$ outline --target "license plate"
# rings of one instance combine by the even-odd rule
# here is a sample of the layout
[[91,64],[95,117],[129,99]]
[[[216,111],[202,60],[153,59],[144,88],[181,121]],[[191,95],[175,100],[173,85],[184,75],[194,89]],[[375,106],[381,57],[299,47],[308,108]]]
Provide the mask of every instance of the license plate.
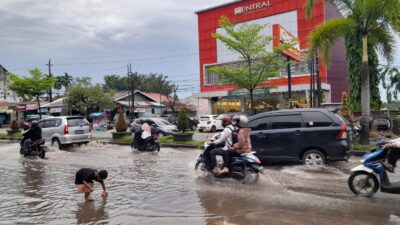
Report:
[[77,130],[76,129],[75,134],[84,134],[84,130]]

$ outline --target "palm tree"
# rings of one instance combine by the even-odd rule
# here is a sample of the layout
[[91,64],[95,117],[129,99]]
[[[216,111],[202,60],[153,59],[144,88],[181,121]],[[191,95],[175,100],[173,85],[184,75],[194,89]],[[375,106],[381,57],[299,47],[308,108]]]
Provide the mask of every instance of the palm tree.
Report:
[[[362,41],[362,63],[361,86],[361,111],[362,113],[361,124],[363,128],[360,141],[363,144],[369,144],[369,129],[370,107],[370,84],[369,73],[368,50],[368,45],[372,45],[376,50],[380,51],[382,55],[388,62],[392,62],[394,53],[394,32],[400,32],[400,18],[397,11],[400,9],[400,1],[396,0],[326,0],[338,8],[344,17],[330,20],[320,25],[313,30],[309,37],[310,45],[310,53],[319,52],[325,64],[329,67],[329,51],[339,38],[348,36],[359,37]],[[304,5],[304,9],[308,18],[311,17],[316,2],[321,0],[307,0]],[[346,39],[346,41],[361,41],[359,40],[354,40]]]
[[63,89],[62,88],[62,76],[57,76],[56,78],[55,76],[55,81],[53,87],[53,88],[57,90],[57,94],[59,97],[59,90]]
[[68,74],[69,73],[64,73],[64,76],[59,77],[61,78],[61,82],[62,86],[66,89],[73,83],[73,77]]

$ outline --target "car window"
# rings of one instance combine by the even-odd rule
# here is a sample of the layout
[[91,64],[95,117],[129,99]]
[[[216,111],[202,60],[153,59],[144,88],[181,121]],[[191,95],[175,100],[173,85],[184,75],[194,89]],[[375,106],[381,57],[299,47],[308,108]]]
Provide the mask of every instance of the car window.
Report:
[[61,125],[62,123],[62,119],[56,119],[55,122],[56,122],[55,126],[57,127]]
[[38,124],[39,127],[42,128],[43,128],[44,124],[44,121],[40,121]]
[[281,116],[272,116],[270,117],[271,123],[271,129],[279,129],[294,128],[298,128],[302,126],[302,119],[300,115],[283,115]]
[[326,115],[321,112],[303,112],[302,114],[306,127],[325,127],[330,126],[333,124],[333,120]]
[[88,121],[84,118],[83,117],[81,118],[67,118],[68,127],[75,127],[89,125]]
[[200,116],[200,121],[206,121],[211,120],[209,119],[211,118],[207,117],[202,116],[201,118]]
[[266,130],[268,129],[269,117],[262,117],[264,118],[260,118],[250,121],[249,123],[249,127],[253,130]]
[[46,120],[45,119],[43,128],[49,128],[56,127],[56,121],[54,120]]

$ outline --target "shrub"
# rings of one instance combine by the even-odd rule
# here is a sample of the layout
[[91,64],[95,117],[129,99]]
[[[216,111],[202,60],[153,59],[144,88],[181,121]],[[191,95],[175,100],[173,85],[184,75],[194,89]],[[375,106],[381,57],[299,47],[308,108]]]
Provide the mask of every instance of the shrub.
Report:
[[11,127],[10,125],[11,130],[15,131],[19,130],[19,126],[17,120],[13,119],[15,120],[12,120]]
[[128,128],[128,125],[127,125],[123,115],[120,111],[118,118],[116,126],[116,131],[119,132],[126,132]]
[[353,122],[352,118],[351,113],[348,106],[348,94],[345,92],[343,92],[342,95],[342,105],[340,107],[339,111],[342,116],[351,124],[353,124]]
[[181,110],[178,117],[177,125],[178,129],[184,133],[187,128],[189,123],[188,118],[186,114],[186,111],[183,109],[181,109]]

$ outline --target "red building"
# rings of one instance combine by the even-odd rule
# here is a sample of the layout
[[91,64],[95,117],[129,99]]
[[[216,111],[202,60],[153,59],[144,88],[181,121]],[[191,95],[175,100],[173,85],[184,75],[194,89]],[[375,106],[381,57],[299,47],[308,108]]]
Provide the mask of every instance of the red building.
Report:
[[[237,63],[241,61],[238,54],[231,51],[221,42],[211,37],[213,33],[224,33],[223,29],[219,28],[218,21],[221,16],[226,16],[236,24],[261,24],[266,25],[263,34],[269,36],[274,36],[274,30],[280,27],[299,40],[299,45],[297,50],[301,52],[307,49],[307,37],[316,26],[330,19],[341,16],[335,7],[326,2],[318,1],[312,19],[307,20],[303,10],[304,0],[238,0],[196,12],[198,19],[200,66],[200,93],[198,97],[209,98],[210,113],[220,113],[232,111],[245,111],[248,106],[244,91],[232,86],[223,84],[219,75],[208,71],[208,67]],[[347,91],[347,75],[345,57],[344,42],[340,41],[332,48],[331,57],[331,66],[327,70],[323,64],[319,64],[323,102],[341,102],[341,92]],[[268,91],[259,90],[257,101],[257,107],[259,111],[288,107],[288,82],[286,70],[282,70],[279,76],[266,81],[274,87]],[[306,59],[293,64],[291,68],[292,74],[292,97],[293,103],[305,107],[309,106],[310,78],[310,61]],[[265,47],[272,50],[273,43]]]

